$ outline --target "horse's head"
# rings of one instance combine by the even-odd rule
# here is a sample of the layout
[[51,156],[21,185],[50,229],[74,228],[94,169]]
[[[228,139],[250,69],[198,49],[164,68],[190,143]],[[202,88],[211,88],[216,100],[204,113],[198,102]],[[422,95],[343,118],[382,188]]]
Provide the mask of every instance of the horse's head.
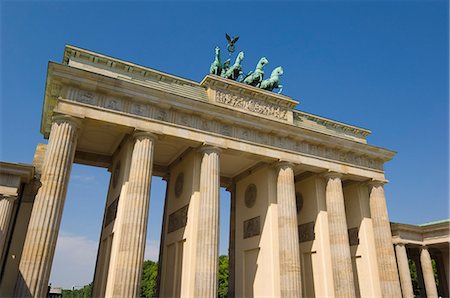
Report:
[[241,53],[240,51],[237,57],[236,60],[237,64],[238,63],[244,59],[244,53],[242,50]]
[[277,67],[272,71],[271,76],[272,77],[279,76],[283,75],[284,71],[283,73],[283,69],[280,65],[279,67]]
[[269,62],[266,57],[262,57],[259,61],[258,64],[257,68],[258,67],[262,68],[264,66],[269,63]]

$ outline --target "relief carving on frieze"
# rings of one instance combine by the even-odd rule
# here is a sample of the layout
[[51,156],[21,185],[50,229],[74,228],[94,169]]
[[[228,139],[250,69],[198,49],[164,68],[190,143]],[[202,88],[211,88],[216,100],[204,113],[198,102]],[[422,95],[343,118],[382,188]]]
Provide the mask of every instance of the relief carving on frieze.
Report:
[[243,238],[245,239],[260,235],[260,218],[259,216],[245,221],[244,222],[244,233]]
[[187,222],[188,204],[169,215],[168,232],[169,233],[173,232],[186,226]]
[[350,246],[358,245],[359,243],[359,237],[358,235],[359,231],[358,227],[354,227],[356,228],[352,228],[348,229],[349,242]]
[[305,242],[311,241],[315,239],[315,235],[314,230],[315,223],[314,222],[310,222],[308,223],[302,224],[298,226],[299,241],[300,243]]
[[[128,113],[196,129],[206,131],[233,138],[288,150],[345,163],[378,170],[383,170],[383,161],[349,151],[347,152],[342,151],[337,148],[332,148],[319,144],[297,139],[290,137],[281,137],[272,133],[248,127],[240,126],[233,126],[218,119],[207,119],[195,114],[191,114],[178,110],[168,110],[151,104],[137,103],[127,99],[123,99],[107,97],[97,93],[71,87],[68,91],[66,98],[71,100],[109,109]],[[265,115],[276,117],[279,119],[287,119],[287,112],[282,108],[260,100],[241,97],[220,91],[216,91],[216,100],[221,103],[235,106],[254,111],[259,111]]]
[[263,115],[272,117],[283,120],[288,120],[287,109],[264,101],[259,99],[254,98],[250,98],[242,96],[239,96],[221,91],[216,91],[216,97],[215,95],[216,102],[257,113]]

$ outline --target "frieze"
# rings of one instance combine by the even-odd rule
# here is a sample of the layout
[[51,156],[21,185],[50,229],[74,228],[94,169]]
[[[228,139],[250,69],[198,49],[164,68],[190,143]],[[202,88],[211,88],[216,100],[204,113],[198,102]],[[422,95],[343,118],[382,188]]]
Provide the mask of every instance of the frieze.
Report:
[[168,233],[170,233],[182,228],[186,226],[187,222],[188,206],[190,205],[186,205],[169,215],[168,229]]
[[260,235],[260,218],[259,216],[245,221],[244,222],[244,229],[243,238],[245,239]]
[[217,90],[215,96],[216,102],[230,106],[267,116],[287,121],[288,119],[288,110],[282,107],[274,105],[262,100],[254,98],[250,98],[229,93]]
[[285,138],[260,130],[234,125],[234,126],[216,119],[205,119],[202,115],[191,114],[178,110],[170,110],[147,103],[137,103],[131,100],[109,97],[96,93],[89,92],[74,88],[69,88],[66,94],[67,99],[100,107],[132,114],[148,118],[180,125],[246,141],[253,142],[282,149],[294,151],[300,153],[363,167],[383,171],[383,164],[382,160],[376,159],[372,159],[364,155],[359,155],[352,152],[345,152],[335,148],[330,148],[323,145],[287,137]]

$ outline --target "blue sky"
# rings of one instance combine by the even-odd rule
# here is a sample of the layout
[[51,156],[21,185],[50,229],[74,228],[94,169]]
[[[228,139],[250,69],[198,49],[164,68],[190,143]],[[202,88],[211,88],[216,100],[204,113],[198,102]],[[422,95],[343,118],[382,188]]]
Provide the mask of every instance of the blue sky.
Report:
[[[397,151],[397,156],[384,167],[390,183],[386,186],[389,214],[392,221],[417,224],[449,217],[448,186],[449,103],[448,68],[449,37],[448,24],[449,9],[447,1],[387,1],[217,2],[40,2],[1,2],[1,132],[0,160],[31,163],[37,142],[45,142],[39,131],[47,64],[49,60],[61,62],[65,43],[77,46],[197,81],[207,75],[216,44],[225,49],[224,33],[241,36],[236,48],[245,51],[244,71],[252,70],[261,56],[269,58],[268,71],[280,65],[284,68],[283,93],[301,101],[297,109],[369,129],[374,132],[368,138],[368,143]],[[103,169],[75,165],[72,173],[51,280],[54,285],[72,286],[85,284],[91,280],[109,177],[109,173]],[[146,257],[155,259],[157,255],[165,184],[159,177],[153,177],[147,251]],[[222,219],[220,253],[227,254],[227,221]],[[228,218],[229,196],[222,191],[221,219]],[[78,248],[86,252],[85,256],[74,253]]]

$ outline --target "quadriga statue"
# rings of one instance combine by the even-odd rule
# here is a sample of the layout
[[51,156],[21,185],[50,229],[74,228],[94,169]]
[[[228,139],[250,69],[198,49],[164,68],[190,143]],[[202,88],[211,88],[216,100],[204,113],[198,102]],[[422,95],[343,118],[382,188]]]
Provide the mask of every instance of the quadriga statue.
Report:
[[257,86],[263,81],[264,75],[263,67],[269,63],[269,61],[264,57],[262,57],[259,61],[256,67],[254,72],[251,71],[245,76],[241,82],[248,84],[248,85]]
[[228,79],[237,80],[237,79],[242,73],[242,68],[241,63],[244,58],[244,52],[240,51],[238,55],[234,64],[224,72],[222,70],[222,77],[224,77]]
[[280,89],[278,93],[279,95],[282,91],[283,86],[280,83],[280,76],[283,75],[283,70],[281,66],[279,66],[273,70],[269,79],[264,80],[260,83],[258,87],[265,90],[271,91],[276,88]]
[[222,65],[220,55],[220,48],[218,47],[216,47],[215,52],[215,59],[213,63],[211,64],[210,71],[211,74],[219,75],[220,77],[222,70]]

